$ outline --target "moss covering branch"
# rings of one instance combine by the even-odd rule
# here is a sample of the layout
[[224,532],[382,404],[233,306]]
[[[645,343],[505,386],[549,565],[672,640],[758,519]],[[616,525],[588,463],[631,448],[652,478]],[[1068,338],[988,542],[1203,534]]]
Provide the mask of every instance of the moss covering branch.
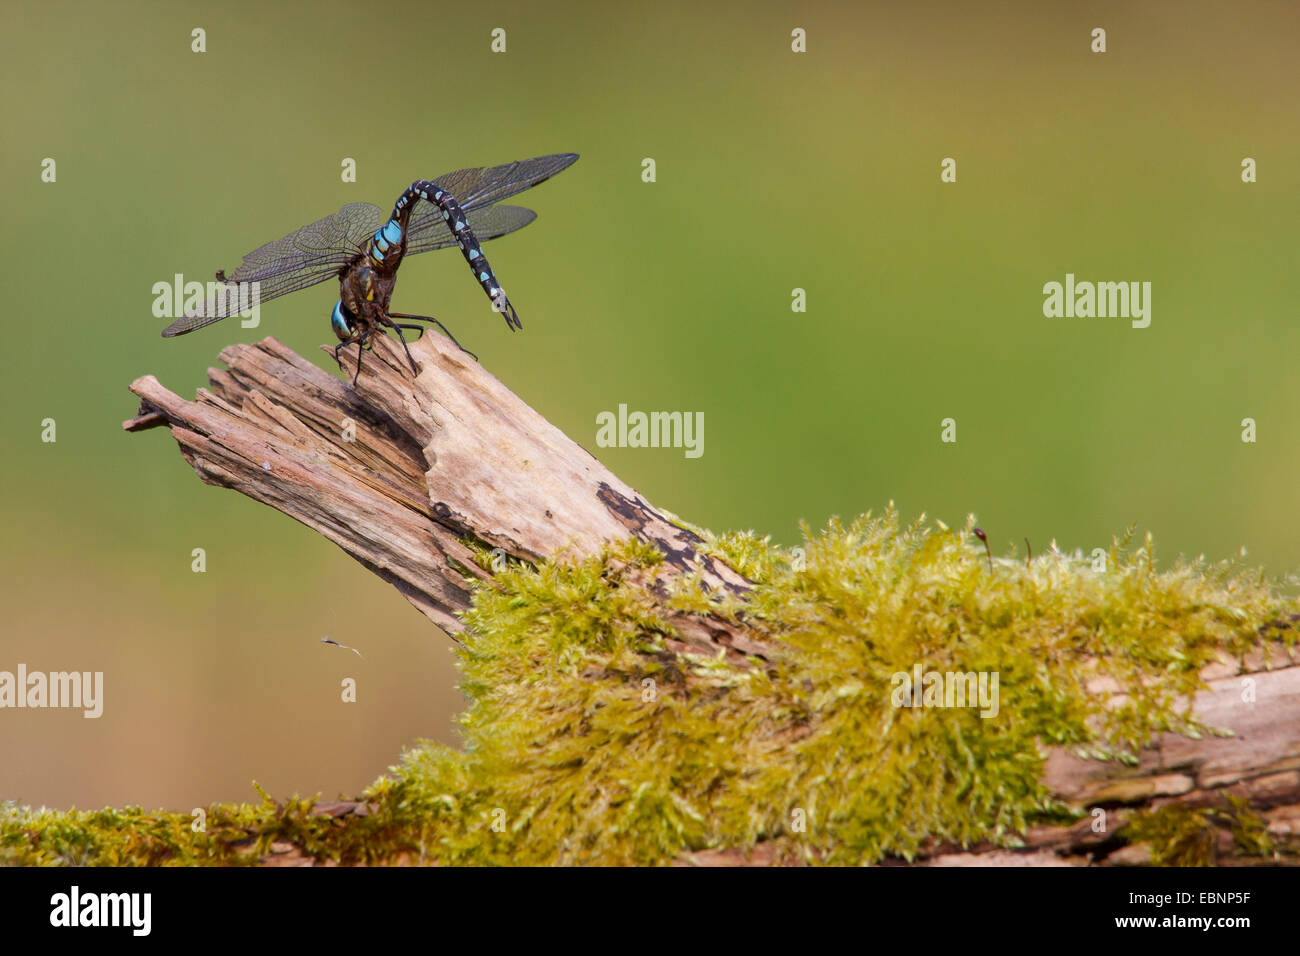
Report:
[[[1135,549],[1117,540],[1101,572],[1076,552],[987,562],[971,531],[920,521],[904,528],[893,511],[810,533],[796,552],[751,534],[701,535],[700,550],[745,575],[750,591],[702,590],[690,574],[662,577],[664,554],[642,540],[608,544],[591,557],[510,566],[474,586],[459,659],[467,705],[461,750],[426,743],[411,750],[357,802],[322,806],[303,800],[208,808],[205,832],[194,832],[189,815],[126,811],[58,812],[7,806],[0,817],[0,858],[9,863],[80,864],[414,863],[497,864],[760,862],[847,864],[936,859],[955,851],[1037,848],[1075,862],[1120,862],[1131,844],[1141,844],[1150,862],[1294,861],[1300,800],[1300,696],[1240,702],[1240,708],[1267,708],[1279,738],[1233,778],[1194,759],[1199,747],[1231,742],[1229,726],[1207,725],[1193,706],[1208,693],[1207,673],[1295,676],[1294,581],[1271,581],[1238,563],[1177,562],[1159,570],[1149,538]],[[899,706],[899,678],[921,664],[927,673],[998,674],[996,714],[971,707]],[[1048,759],[1068,750],[1113,781],[1158,780],[1176,770],[1191,782],[1174,795],[1153,784],[1138,796],[1091,802],[1050,777]],[[684,650],[674,622],[683,614],[712,617],[774,652],[763,656]],[[1190,747],[1177,768],[1160,765],[1161,742],[1176,736]]]

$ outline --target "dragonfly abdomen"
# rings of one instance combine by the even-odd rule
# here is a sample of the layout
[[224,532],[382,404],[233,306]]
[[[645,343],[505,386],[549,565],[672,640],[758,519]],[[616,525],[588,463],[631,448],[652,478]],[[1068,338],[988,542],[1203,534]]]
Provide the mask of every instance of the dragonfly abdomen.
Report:
[[405,251],[406,227],[404,219],[399,221],[396,215],[376,231],[368,244],[366,253],[377,270],[395,271]]
[[404,224],[409,216],[409,208],[417,198],[423,199],[439,209],[461,252],[474,273],[475,277],[497,310],[503,314],[509,327],[513,329],[521,328],[521,324],[484,254],[479,239],[475,236],[465,212],[450,192],[429,181],[420,180],[413,183],[396,201],[392,218],[378,231],[377,236],[394,226],[398,230],[400,238],[404,242]]

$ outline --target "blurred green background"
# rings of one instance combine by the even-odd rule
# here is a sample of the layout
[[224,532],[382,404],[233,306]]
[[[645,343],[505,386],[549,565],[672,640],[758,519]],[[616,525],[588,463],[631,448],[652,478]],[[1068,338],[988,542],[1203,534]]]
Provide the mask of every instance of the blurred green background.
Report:
[[[190,805],[251,797],[254,778],[273,793],[355,794],[421,736],[452,742],[459,700],[450,641],[386,586],[319,536],[240,495],[200,485],[165,432],[121,433],[136,404],[126,385],[147,372],[189,397],[224,344],[272,335],[324,365],[332,282],[266,304],[256,331],[230,321],[177,340],[161,339],[150,286],[179,272],[203,280],[257,246],[357,199],[388,207],[412,179],[552,152],[581,152],[575,167],[514,201],[538,210],[539,222],[488,247],[526,328],[508,335],[456,253],[419,256],[403,265],[394,307],[439,315],[497,376],[657,504],[716,530],[752,528],[794,544],[800,525],[896,503],[908,520],[923,511],[954,524],[974,511],[997,549],[1101,546],[1132,522],[1156,534],[1160,553],[1228,557],[1241,547],[1274,574],[1300,566],[1296,381],[1300,127],[1296,122],[1298,9],[1292,3],[736,4],[341,3],[6,3],[0,44],[5,322],[0,669],[105,670],[106,713],[0,710],[0,797],[53,805]],[[1041,286],[1070,272],[1082,279],[1152,281],[1152,326],[1136,331],[1121,319],[1045,319]],[[595,415],[618,406],[705,412],[705,451],[595,448]],[[339,703],[341,677],[358,678],[360,702]],[[959,443],[940,444],[939,421],[956,418]],[[1088,52],[1094,26],[1108,29],[1108,53]],[[939,182],[941,158],[958,160],[958,183]],[[1241,418],[1258,420],[1258,444],[1240,442]],[[366,659],[318,643],[323,635],[362,648]],[[1239,181],[1244,156],[1259,161],[1259,183]],[[808,53],[790,52],[792,28],[807,29]],[[344,157],[357,159],[359,182],[339,181]],[[792,288],[808,290],[808,312],[791,313]],[[507,30],[507,54],[489,52],[494,27]],[[44,418],[57,419],[57,444],[40,442]],[[194,547],[207,549],[207,573],[190,572]],[[658,182],[641,182],[642,158],[657,160]],[[57,183],[40,181],[43,158],[57,159]],[[206,29],[207,53],[190,52],[193,28]]]

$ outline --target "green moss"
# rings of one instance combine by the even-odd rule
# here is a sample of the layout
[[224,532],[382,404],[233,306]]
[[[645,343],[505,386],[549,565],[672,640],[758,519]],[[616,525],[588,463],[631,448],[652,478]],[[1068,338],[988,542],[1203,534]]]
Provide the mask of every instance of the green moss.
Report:
[[[377,800],[372,814],[340,821],[312,812],[316,800],[292,798],[281,806],[264,794],[262,803],[207,806],[201,830],[196,830],[192,814],[134,808],[76,811],[33,810],[9,804],[0,807],[0,863],[9,865],[194,866],[256,865],[275,843],[293,843],[310,857],[344,863],[373,863],[389,861],[404,855],[418,858],[423,824],[437,822],[437,813],[411,814],[399,798]],[[393,797],[391,786],[382,781],[374,788]]]
[[[0,819],[0,855],[14,863],[239,863],[253,860],[275,841],[289,840],[321,859],[344,862],[535,863],[664,863],[686,851],[775,841],[783,856],[827,863],[869,863],[890,855],[912,858],[927,842],[1014,844],[1027,825],[1069,816],[1040,783],[1046,747],[1064,743],[1095,757],[1130,760],[1155,732],[1209,732],[1185,712],[1206,663],[1260,647],[1260,626],[1297,609],[1273,584],[1235,563],[1180,562],[1158,572],[1149,540],[1136,550],[1116,541],[1101,572],[1082,556],[1049,551],[1030,560],[988,559],[971,533],[920,521],[904,529],[893,512],[829,526],[792,551],[747,533],[707,538],[707,547],[755,582],[749,596],[706,594],[694,581],[666,576],[655,549],[629,541],[585,562],[509,567],[477,591],[459,656],[469,707],[462,717],[463,751],[428,744],[412,750],[368,792],[371,815],[337,820],[312,814],[310,801],[210,808],[207,834],[192,833],[189,816],[120,811],[54,813],[9,807]],[[720,655],[678,657],[668,651],[674,610],[708,611],[744,624],[781,649],[773,661],[747,668]],[[897,707],[895,674],[911,674],[917,664],[928,671],[998,675],[996,715],[968,707]],[[1172,819],[1160,843],[1176,856],[1196,856],[1199,823]],[[1238,845],[1261,847],[1259,827],[1242,824]],[[1295,630],[1276,631],[1290,654]]]
[[1164,866],[1212,866],[1218,860],[1218,836],[1221,829],[1231,832],[1236,851],[1244,856],[1268,858],[1278,849],[1269,834],[1264,819],[1252,810],[1243,798],[1229,794],[1224,807],[1191,808],[1181,804],[1170,804],[1155,810],[1139,813],[1124,829],[1123,836],[1133,843],[1144,843],[1150,846],[1152,863]]

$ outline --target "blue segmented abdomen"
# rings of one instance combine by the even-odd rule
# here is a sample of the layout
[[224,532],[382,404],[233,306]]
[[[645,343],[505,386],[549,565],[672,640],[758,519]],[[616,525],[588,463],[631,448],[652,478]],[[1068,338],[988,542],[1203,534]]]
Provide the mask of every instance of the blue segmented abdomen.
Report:
[[390,224],[398,222],[407,216],[406,207],[418,196],[437,207],[479,283],[498,311],[502,313],[509,327],[515,329],[523,327],[488,262],[461,206],[448,191],[428,181],[417,181],[398,198]]
[[383,264],[386,256],[394,246],[399,246],[404,240],[404,226],[399,222],[395,212],[395,216],[385,223],[373,236],[370,243],[369,256],[378,265]]

